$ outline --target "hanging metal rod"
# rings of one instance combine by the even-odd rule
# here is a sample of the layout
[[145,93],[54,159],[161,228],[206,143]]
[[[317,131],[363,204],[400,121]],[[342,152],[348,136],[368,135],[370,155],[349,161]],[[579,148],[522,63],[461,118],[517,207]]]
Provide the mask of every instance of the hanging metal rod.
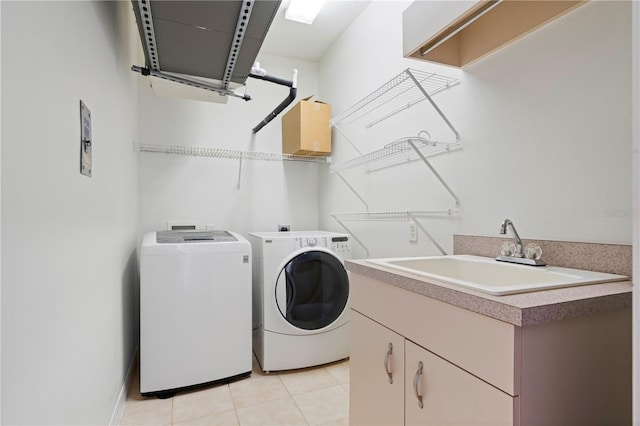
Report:
[[247,94],[239,94],[233,91],[224,89],[220,87],[209,84],[196,80],[178,76],[160,71],[137,66],[131,66],[131,71],[138,72],[144,76],[152,76],[174,82],[183,84],[202,89],[219,93],[223,95],[237,97],[247,101],[251,100],[251,96]]

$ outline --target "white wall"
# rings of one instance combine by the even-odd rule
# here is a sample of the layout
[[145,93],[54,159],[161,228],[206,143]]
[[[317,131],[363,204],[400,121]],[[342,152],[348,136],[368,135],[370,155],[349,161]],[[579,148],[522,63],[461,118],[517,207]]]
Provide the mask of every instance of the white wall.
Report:
[[[1,304],[2,284],[2,246],[1,242],[2,234],[2,222],[1,218],[2,206],[2,198],[0,192],[0,331],[2,326]],[[2,418],[2,395],[1,376],[0,379],[0,423]],[[0,187],[1,189],[2,182],[1,175],[2,177],[1,168],[1,141],[2,137],[0,132]],[[0,374],[2,369],[2,340],[0,336]],[[0,86],[1,88],[2,64],[2,56],[0,53]],[[1,102],[0,103],[0,129],[2,129],[2,125]],[[0,31],[0,49],[2,45],[2,31]],[[0,24],[2,21],[2,7],[0,7]]]
[[[632,12],[631,16],[632,22],[632,89],[633,153],[632,157],[633,165],[633,181],[632,185],[633,191],[633,281],[637,287],[640,276],[640,171],[640,160],[639,156],[640,142],[640,5],[637,1],[632,4]],[[640,424],[640,329],[634,325],[633,333],[633,424]],[[640,292],[636,290],[633,294],[633,324],[640,324]]]
[[[318,176],[328,166],[311,163],[243,160],[240,170],[240,160],[140,152],[140,170],[141,224],[143,232],[165,229],[168,221],[192,221],[203,225],[212,224],[217,228],[232,230],[245,235],[253,231],[277,231],[277,224],[290,224],[293,230],[317,229]],[[231,97],[226,104],[162,97],[154,95],[147,78],[139,77],[140,144],[148,144],[227,149],[240,151],[281,152],[281,114],[253,136],[251,130],[270,113],[289,93],[289,88],[255,79],[248,79],[246,89],[253,99],[247,102]],[[298,69],[298,94],[295,103],[306,96],[317,95],[317,65],[313,63],[266,55],[259,58],[261,66],[270,75],[287,79],[292,79],[293,69]]]
[[[132,146],[136,131],[135,76],[129,70],[137,39],[130,2],[2,2],[2,237],[2,424],[107,424],[111,421],[137,342],[136,296],[137,292],[137,158]],[[80,129],[79,102],[82,98],[92,112],[93,178],[79,174]]]
[[[624,243],[631,244],[631,85],[630,2],[592,2],[578,9],[461,71],[457,69],[402,58],[402,12],[410,2],[372,2],[319,65],[319,82],[322,96],[339,113],[407,67],[431,71],[460,78],[461,84],[435,96],[435,100],[462,135],[463,149],[433,158],[432,163],[462,200],[458,216],[451,218],[434,218],[421,220],[450,253],[453,233],[498,236],[499,223],[507,217],[513,220],[523,238]],[[371,210],[441,209],[453,206],[453,202],[421,163],[413,163],[369,174],[350,170],[349,179],[367,199]],[[408,243],[408,225],[371,222],[347,223],[371,251],[370,256],[389,256],[438,253],[422,234],[417,245]],[[425,101],[406,113],[387,120],[385,131],[374,130],[356,143],[363,152],[378,148],[396,138],[415,135],[423,128],[448,137]],[[334,174],[321,179],[319,224],[321,228],[342,229],[328,214],[333,212],[362,210],[363,206]],[[334,131],[334,162],[340,162],[357,156],[355,151]],[[364,250],[357,246],[355,256],[366,256]],[[384,141],[377,137],[393,133],[397,135]]]

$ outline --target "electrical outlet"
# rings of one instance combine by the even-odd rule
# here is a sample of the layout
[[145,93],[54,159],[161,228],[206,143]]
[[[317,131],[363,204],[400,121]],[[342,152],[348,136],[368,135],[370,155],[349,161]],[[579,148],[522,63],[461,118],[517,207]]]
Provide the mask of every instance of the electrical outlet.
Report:
[[418,228],[416,223],[412,222],[410,223],[409,224],[409,242],[413,243],[417,243],[418,241]]

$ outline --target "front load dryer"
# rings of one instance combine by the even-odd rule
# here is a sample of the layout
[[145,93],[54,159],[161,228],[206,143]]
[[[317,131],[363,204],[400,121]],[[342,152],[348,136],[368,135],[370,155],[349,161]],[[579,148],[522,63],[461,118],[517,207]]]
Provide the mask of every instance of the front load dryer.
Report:
[[349,235],[319,231],[302,232],[260,232],[248,234],[254,257],[253,268],[253,349],[263,371],[275,371],[302,368],[331,362],[349,357],[349,278],[342,261],[351,258]]
[[159,231],[146,234],[141,246],[140,317],[140,392],[144,395],[172,395],[177,389],[251,375],[252,368],[251,333],[251,247],[248,241],[236,233],[225,231]]

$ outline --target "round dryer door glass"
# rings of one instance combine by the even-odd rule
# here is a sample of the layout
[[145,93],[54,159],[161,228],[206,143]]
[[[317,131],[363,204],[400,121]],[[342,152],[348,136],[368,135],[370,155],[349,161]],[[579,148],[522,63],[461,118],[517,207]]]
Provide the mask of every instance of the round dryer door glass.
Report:
[[276,302],[281,315],[291,324],[300,329],[311,330],[321,329],[333,323],[343,312],[347,304],[349,293],[349,285],[347,273],[339,259],[328,253],[321,251],[307,251],[295,257],[289,261],[280,273],[276,286]]

